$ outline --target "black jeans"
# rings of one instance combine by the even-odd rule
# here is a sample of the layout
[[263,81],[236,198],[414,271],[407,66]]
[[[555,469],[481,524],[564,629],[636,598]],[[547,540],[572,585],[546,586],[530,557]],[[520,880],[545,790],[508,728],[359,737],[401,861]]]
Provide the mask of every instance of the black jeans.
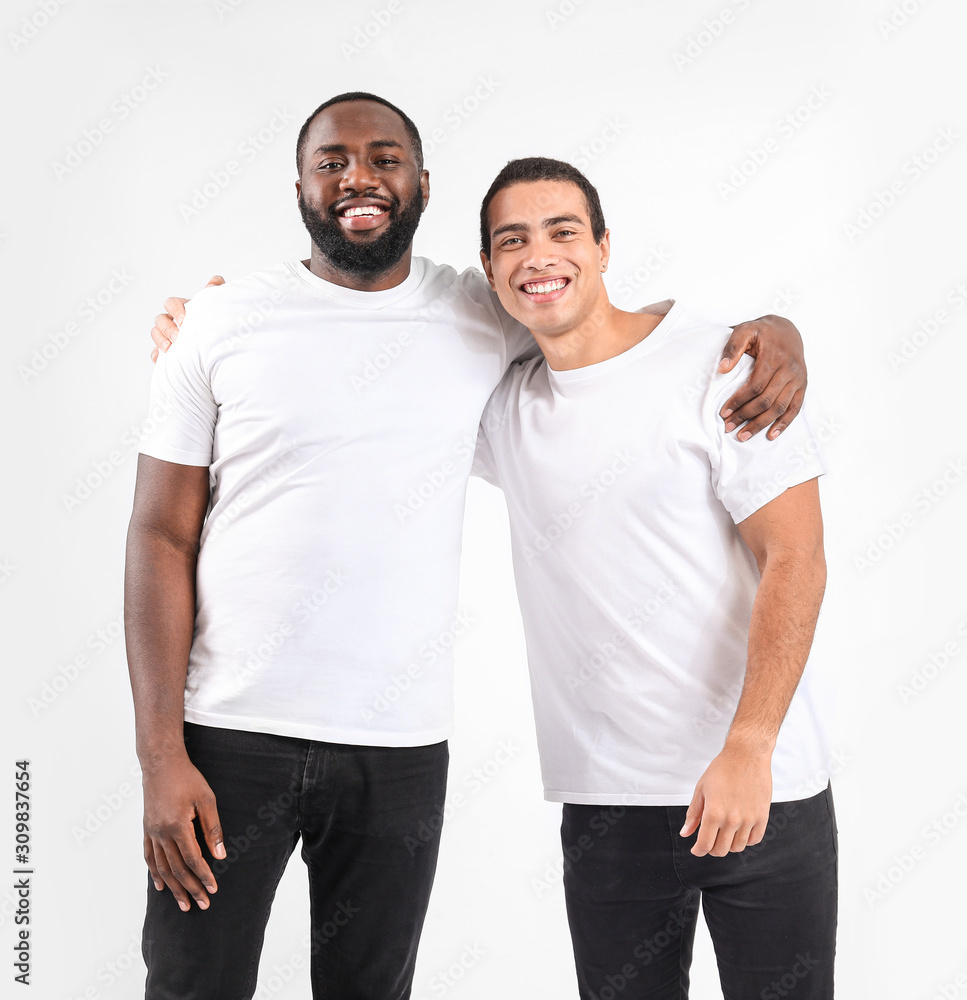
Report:
[[149,881],[142,951],[148,968],[146,1000],[247,1000],[254,995],[264,931],[278,882],[299,838],[309,877],[311,935],[307,945],[314,998],[330,1000],[404,1000],[410,996],[416,953],[436,864],[448,761],[447,744],[401,748],[353,746],[184,724],[187,753],[214,790],[228,856],[219,862],[204,852],[219,885],[208,910],[181,911],[168,889],[158,892]]
[[837,835],[830,788],[808,799],[772,804],[766,835],[760,844],[723,858],[690,854],[697,835],[680,837],[687,807],[563,806],[562,840],[565,853],[564,884],[581,1000],[686,1000],[696,918],[700,899],[714,946],[724,1000],[832,1000],[836,926],[837,878]]

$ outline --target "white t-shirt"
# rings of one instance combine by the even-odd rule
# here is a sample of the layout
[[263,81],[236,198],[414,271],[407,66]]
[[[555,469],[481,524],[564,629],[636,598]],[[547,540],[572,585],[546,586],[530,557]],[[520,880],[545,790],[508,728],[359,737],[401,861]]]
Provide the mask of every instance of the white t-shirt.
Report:
[[[802,415],[773,443],[762,434],[744,443],[725,433],[718,409],[749,374],[751,360],[745,357],[729,375],[715,374],[729,329],[695,317],[676,304],[649,337],[618,357],[575,370],[553,372],[541,357],[513,366],[493,395],[482,422],[474,470],[503,489],[509,508],[516,580],[525,629],[546,799],[580,804],[687,805],[699,777],[721,749],[744,679],[748,626],[760,574],[735,525],[788,488],[825,472],[807,418]],[[782,727],[773,759],[774,801],[797,799],[827,760],[816,706],[810,696],[808,666]]]
[[359,745],[414,746],[443,741],[452,728],[452,645],[462,629],[456,605],[464,503],[479,421],[489,396],[512,360],[526,351],[530,335],[503,312],[479,271],[462,272],[415,257],[408,278],[392,289],[370,293],[337,286],[313,275],[301,262],[290,262],[202,292],[190,301],[179,339],[155,367],[151,393],[152,412],[166,414],[142,437],[140,452],[169,462],[210,467],[214,490],[198,557],[196,622],[186,684],[185,719],[198,724]]

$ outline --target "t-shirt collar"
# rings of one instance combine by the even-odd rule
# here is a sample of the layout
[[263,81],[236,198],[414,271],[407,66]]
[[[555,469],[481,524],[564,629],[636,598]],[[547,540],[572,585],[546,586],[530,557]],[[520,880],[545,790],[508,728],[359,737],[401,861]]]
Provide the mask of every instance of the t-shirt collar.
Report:
[[371,308],[379,308],[396,303],[410,295],[420,287],[425,275],[424,258],[413,256],[408,276],[399,284],[388,289],[377,291],[367,291],[350,288],[330,282],[314,274],[299,260],[285,262],[286,266],[299,281],[322,295],[348,303],[354,303]]

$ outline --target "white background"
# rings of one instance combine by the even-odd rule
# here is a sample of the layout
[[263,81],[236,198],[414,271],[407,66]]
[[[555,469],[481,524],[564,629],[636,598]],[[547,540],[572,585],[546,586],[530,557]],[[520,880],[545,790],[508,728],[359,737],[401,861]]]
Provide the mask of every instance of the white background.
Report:
[[[6,331],[0,376],[5,477],[0,544],[5,683],[0,775],[12,803],[14,760],[30,757],[34,785],[33,997],[137,998],[144,973],[136,950],[145,896],[131,703],[119,630],[124,533],[132,499],[137,427],[144,416],[150,372],[148,330],[165,294],[192,294],[214,271],[232,277],[309,251],[294,199],[293,148],[300,123],[319,102],[346,89],[373,90],[405,108],[424,132],[433,194],[416,250],[461,267],[476,263],[476,207],[492,176],[511,156],[543,154],[575,161],[600,188],[612,233],[611,297],[629,308],[670,295],[731,322],[773,311],[791,316],[806,336],[814,415],[827,426],[829,475],[823,485],[830,581],[813,659],[838,700],[830,725],[842,850],[838,995],[914,1000],[967,995],[962,906],[966,836],[963,720],[967,593],[963,583],[965,305],[954,289],[967,279],[964,239],[967,120],[963,43],[967,12],[957,0],[708,0],[687,2],[498,0],[479,6],[413,0],[360,2],[6,2],[0,16],[5,142],[0,254]],[[458,648],[458,731],[452,742],[451,790],[465,795],[448,824],[413,997],[567,997],[575,994],[557,865],[559,807],[542,802],[501,498],[479,482],[470,489],[461,606],[477,620]],[[303,937],[308,923],[304,871],[297,857],[283,881],[266,940],[259,997],[308,998]],[[12,982],[12,874],[0,880],[0,978]],[[720,996],[705,932],[696,944],[693,997]],[[0,814],[0,871],[13,870],[13,809]],[[504,740],[518,749],[474,792],[472,770],[486,767]],[[216,181],[231,159],[242,167],[221,189]]]

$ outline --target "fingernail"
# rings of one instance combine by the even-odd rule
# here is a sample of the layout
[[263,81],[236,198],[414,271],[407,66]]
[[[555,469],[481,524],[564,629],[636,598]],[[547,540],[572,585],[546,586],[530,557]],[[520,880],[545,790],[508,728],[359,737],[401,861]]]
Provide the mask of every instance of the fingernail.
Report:
[[188,902],[181,900],[178,904],[182,911],[187,912],[190,908]]
[[783,427],[779,427],[770,432],[770,438],[774,440],[777,437],[781,434],[784,429]]
[[223,842],[217,842],[215,846],[214,853],[215,857],[219,859],[223,859],[226,857],[226,853]]
[[725,423],[725,429],[727,433],[731,432],[737,425],[735,422],[729,421]]
[[207,901],[199,900],[198,899],[197,904],[201,909],[207,909],[209,905]]
[[687,824],[683,825],[683,826],[680,831],[680,836],[686,836],[685,832],[687,825]]
[[737,437],[739,441],[745,441],[752,437],[751,432],[747,431],[741,431]]
[[723,419],[727,419],[734,411],[730,408],[722,410],[720,415]]

